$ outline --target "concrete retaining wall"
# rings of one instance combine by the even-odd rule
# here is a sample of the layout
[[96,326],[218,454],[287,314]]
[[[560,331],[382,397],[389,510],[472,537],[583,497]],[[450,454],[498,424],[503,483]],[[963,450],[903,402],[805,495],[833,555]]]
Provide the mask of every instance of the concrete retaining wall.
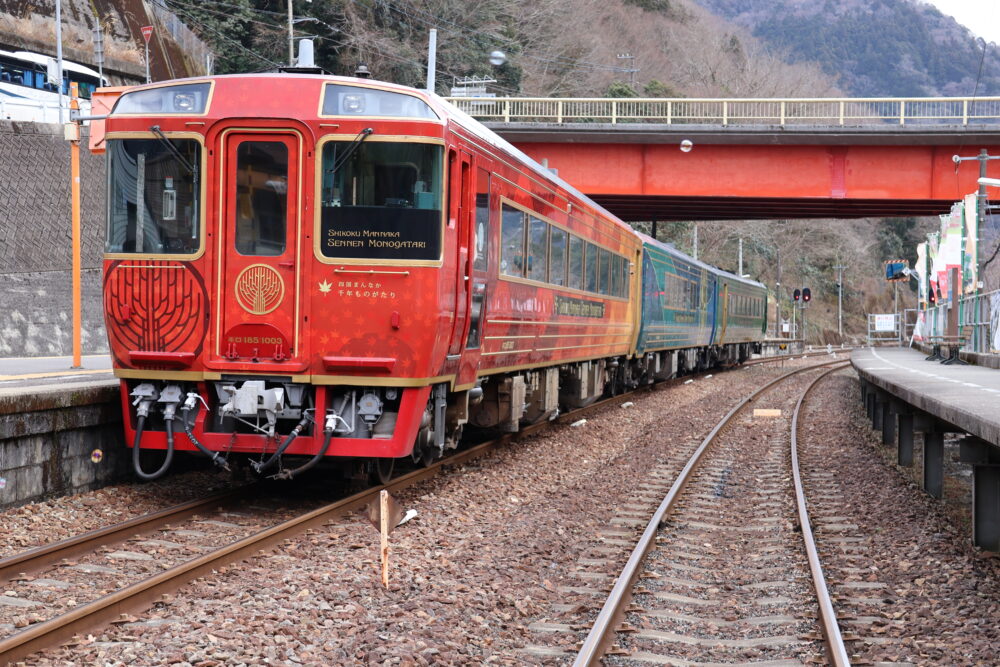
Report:
[[[72,350],[70,152],[59,125],[0,121],[0,286],[0,357],[69,355]],[[95,156],[83,147],[81,154],[83,305],[83,348],[85,353],[102,353],[108,350],[102,315],[101,282],[101,261],[104,240],[105,164],[103,156]]]
[[[116,482],[130,475],[129,451],[123,444],[119,387],[117,380],[34,387],[27,394],[24,388],[0,389],[0,479],[4,480],[0,489],[0,508],[39,500],[50,496],[81,492]],[[92,452],[101,449],[102,459],[95,463],[92,459]]]

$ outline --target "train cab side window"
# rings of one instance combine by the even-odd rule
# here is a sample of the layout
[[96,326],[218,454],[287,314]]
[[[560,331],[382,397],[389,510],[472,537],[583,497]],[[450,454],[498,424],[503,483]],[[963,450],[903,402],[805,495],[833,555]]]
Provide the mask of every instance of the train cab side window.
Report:
[[529,216],[530,223],[528,277],[533,280],[543,282],[547,281],[548,238],[549,226],[545,221]]
[[501,246],[500,269],[502,274],[512,276],[523,277],[525,273],[525,213],[520,210],[505,204],[502,208],[501,235]]
[[490,227],[489,223],[490,209],[490,172],[480,168],[478,172],[476,198],[476,218],[474,234],[474,261],[473,266],[474,270],[484,272],[488,270],[489,266]]
[[566,286],[566,268],[567,232],[553,226],[551,230],[550,243],[549,282],[554,285],[559,286]]
[[200,247],[200,191],[201,145],[194,139],[112,139],[107,141],[108,223],[105,248],[107,253],[162,254],[186,255],[196,253]]
[[594,244],[586,243],[586,291],[596,293],[599,288],[599,271],[598,248]]
[[276,256],[284,253],[286,244],[288,169],[288,149],[282,142],[249,141],[239,144],[237,151],[235,225],[235,247],[241,255],[265,256]]
[[570,235],[569,240],[568,263],[569,273],[567,286],[574,289],[582,290],[584,286],[584,242],[578,237],[574,235]]

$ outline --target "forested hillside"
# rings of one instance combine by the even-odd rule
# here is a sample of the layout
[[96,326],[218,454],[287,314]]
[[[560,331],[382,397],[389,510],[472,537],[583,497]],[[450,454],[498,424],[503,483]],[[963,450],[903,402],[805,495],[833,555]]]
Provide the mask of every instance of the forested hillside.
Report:
[[[488,76],[498,80],[491,90],[500,94],[583,96],[603,95],[614,82],[626,83],[633,79],[635,92],[657,96],[824,96],[838,93],[832,78],[810,64],[789,65],[750,35],[687,0],[484,0],[472,3],[461,0],[332,0],[296,4],[296,35],[316,37],[318,63],[333,73],[351,74],[358,62],[365,62],[377,78],[412,85],[424,85],[429,28],[438,29],[437,92],[447,93],[455,77]],[[287,4],[282,0],[160,0],[217,48],[216,72],[262,71],[287,62]],[[506,53],[509,61],[499,68],[488,64],[488,54],[496,49]],[[628,52],[634,59],[617,58]]]
[[826,73],[837,78],[842,88],[850,94],[860,96],[963,96],[1000,94],[1000,53],[995,45],[984,52],[983,44],[953,19],[919,0],[695,0],[702,6],[745,27],[772,48],[786,50],[791,61],[818,63]]

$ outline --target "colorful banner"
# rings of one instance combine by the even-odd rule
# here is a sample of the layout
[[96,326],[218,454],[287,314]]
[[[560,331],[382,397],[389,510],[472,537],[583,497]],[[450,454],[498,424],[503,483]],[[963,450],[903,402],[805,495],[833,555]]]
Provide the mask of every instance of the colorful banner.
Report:
[[929,266],[928,278],[929,290],[934,293],[935,300],[938,300],[940,293],[938,283],[939,263],[938,250],[940,242],[940,232],[932,232],[927,235],[928,268]]
[[913,270],[917,275],[918,293],[918,302],[924,307],[926,307],[927,295],[927,251],[928,243],[924,242],[917,245],[917,258],[915,266]]
[[935,271],[937,278],[939,304],[948,302],[950,294],[950,286],[948,280],[950,269],[962,269],[962,249],[963,205],[959,202],[954,204],[950,214],[940,216],[941,221],[940,244],[938,248]]
[[976,292],[978,281],[978,257],[977,253],[978,237],[977,193],[965,195],[964,202],[964,233],[965,237],[962,274],[964,289],[966,293]]

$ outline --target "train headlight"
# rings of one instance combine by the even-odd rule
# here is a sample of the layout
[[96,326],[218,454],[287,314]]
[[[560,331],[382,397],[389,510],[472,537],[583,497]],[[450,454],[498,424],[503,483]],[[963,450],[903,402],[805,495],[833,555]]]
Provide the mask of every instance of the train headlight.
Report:
[[348,113],[362,113],[365,108],[365,103],[364,96],[360,94],[349,94],[344,96],[343,101],[343,110]]
[[191,115],[205,113],[211,84],[205,83],[184,84],[137,90],[123,94],[116,104],[112,114],[138,114],[145,115],[178,114]]
[[196,104],[195,94],[190,93],[175,93],[173,104],[174,109],[183,112],[191,112],[191,110],[195,108]]

